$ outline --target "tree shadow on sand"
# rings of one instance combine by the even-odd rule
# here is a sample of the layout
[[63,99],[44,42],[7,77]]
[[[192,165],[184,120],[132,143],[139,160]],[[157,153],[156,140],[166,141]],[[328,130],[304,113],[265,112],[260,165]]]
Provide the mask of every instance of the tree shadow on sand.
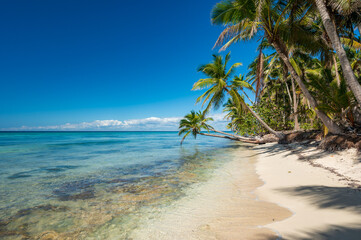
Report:
[[361,225],[349,226],[348,227],[336,225],[329,225],[327,228],[323,229],[302,232],[302,235],[287,236],[287,238],[279,238],[269,237],[260,235],[255,239],[273,240],[277,239],[300,240],[360,240],[361,238]]
[[[302,186],[290,188],[286,188],[278,189],[279,192],[292,196],[302,197],[318,208],[323,209],[335,209],[347,211],[357,214],[361,214],[361,189],[352,187],[335,187],[315,185],[308,186]],[[305,240],[303,239],[318,240],[318,239],[325,240],[343,239],[352,240],[354,239],[361,240],[361,223],[359,224],[331,225],[321,229],[316,229],[306,230],[298,235],[289,236],[285,239]],[[269,156],[282,154],[284,159],[288,156],[297,156],[298,161],[312,162],[312,160],[318,159],[330,154],[330,152],[325,151],[321,151],[318,149],[309,149],[309,145],[306,143],[300,143],[296,144],[288,144],[290,145],[276,144],[273,146],[260,146],[256,148]],[[259,239],[265,239],[269,240],[274,239],[263,236],[259,236]]]
[[[282,154],[284,154],[284,158],[288,157],[289,156],[297,156],[299,161],[310,161],[324,157],[330,154],[330,152],[321,150],[316,148],[318,146],[318,143],[312,142],[311,143],[307,142],[300,142],[302,143],[282,144],[276,144],[272,146],[271,147],[266,145],[261,147],[257,147],[258,150],[271,156]],[[315,148],[311,148],[309,147],[315,147]]]
[[[314,185],[316,186],[302,186],[293,188],[289,188],[279,189],[280,192],[286,193],[290,195],[304,197],[313,204],[321,208],[329,208],[349,210],[353,212],[357,212],[361,214],[361,190],[348,187],[338,187],[320,186]],[[361,240],[361,234],[360,237]]]
[[[320,208],[339,209],[361,214],[361,192],[360,190],[348,187],[339,187],[319,186],[315,185],[313,186],[303,186],[292,188],[287,188],[279,189],[280,192],[295,196],[306,198],[314,205]],[[286,239],[326,239],[344,239],[357,240],[361,239],[361,223],[356,225],[348,226],[334,225],[330,225],[325,229],[316,229],[313,231],[302,232],[302,237],[298,236],[289,237]]]

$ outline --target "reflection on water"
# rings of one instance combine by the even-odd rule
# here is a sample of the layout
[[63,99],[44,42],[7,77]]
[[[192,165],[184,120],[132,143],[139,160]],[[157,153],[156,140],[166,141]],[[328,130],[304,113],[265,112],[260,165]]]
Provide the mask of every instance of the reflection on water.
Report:
[[185,195],[187,187],[194,183],[205,181],[208,177],[210,172],[228,160],[232,147],[228,141],[209,138],[202,138],[197,141],[188,141],[183,147],[179,147],[179,139],[174,132],[146,133],[133,133],[105,132],[91,133],[0,133],[0,239],[126,239],[132,230],[142,221],[156,217],[159,210]]

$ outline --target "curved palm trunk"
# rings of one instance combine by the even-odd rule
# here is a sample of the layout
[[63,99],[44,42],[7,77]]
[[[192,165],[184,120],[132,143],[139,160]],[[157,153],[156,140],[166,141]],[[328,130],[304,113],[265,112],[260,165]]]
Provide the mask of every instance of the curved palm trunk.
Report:
[[240,140],[238,138],[226,136],[213,134],[199,132],[201,133],[199,133],[200,135],[209,136],[221,138],[224,138],[234,140],[238,140],[236,141]]
[[218,130],[212,129],[213,132],[214,130],[214,132],[226,135],[237,138],[241,140],[250,141],[258,141],[254,138],[249,138],[236,135],[224,132]]
[[358,82],[353,71],[352,70],[351,65],[348,59],[345,51],[336,30],[326,6],[325,2],[322,0],[315,0],[316,5],[319,12],[321,16],[323,24],[336,52],[338,56],[345,78],[347,84],[355,96],[358,103],[361,105],[361,86]]
[[[270,132],[276,136],[280,139],[282,139],[286,136],[282,133],[274,130],[264,122],[260,116],[256,113],[245,103],[244,104],[251,113],[261,124],[263,126]],[[229,93],[230,93],[228,89],[225,90]],[[231,93],[230,95],[232,96]]]
[[250,102],[250,103],[254,104],[254,103],[246,93],[243,89],[241,89],[244,94],[248,99]]
[[286,54],[285,47],[284,48],[279,40],[272,41],[272,39],[268,39],[269,41],[273,43],[273,45],[280,57],[287,67],[290,72],[291,76],[298,84],[302,91],[302,92],[310,104],[311,106],[315,111],[317,115],[328,129],[330,133],[338,134],[342,133],[342,131],[338,126],[338,125],[331,120],[325,113],[317,109],[318,105],[316,101],[310,93],[293,67],[288,56],[288,54]]
[[259,115],[255,112],[247,105],[246,105],[248,110],[249,110],[252,115],[260,122],[263,127],[264,127],[270,132],[276,136],[280,139],[282,139],[286,136],[281,132],[279,132],[274,130],[263,121]]
[[249,143],[257,144],[262,143],[260,141],[256,140],[247,140],[241,139],[237,137],[232,137],[220,135],[205,133],[200,133],[202,132],[198,133],[201,135],[215,137],[228,139],[232,140],[239,141],[247,143]]

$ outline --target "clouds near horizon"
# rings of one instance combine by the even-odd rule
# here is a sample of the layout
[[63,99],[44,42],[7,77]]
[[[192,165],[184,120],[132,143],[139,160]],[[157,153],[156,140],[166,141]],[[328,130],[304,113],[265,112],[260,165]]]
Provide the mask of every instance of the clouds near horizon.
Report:
[[[40,126],[25,126],[9,128],[4,128],[0,130],[4,131],[88,131],[105,131],[109,130],[118,131],[174,131],[178,130],[179,121],[181,120],[181,117],[168,117],[166,118],[152,117],[142,119],[120,120],[97,120],[89,122],[73,123],[67,123],[58,125]],[[220,130],[225,130],[226,122],[224,119],[224,114],[216,114],[211,116],[214,120],[211,125]]]

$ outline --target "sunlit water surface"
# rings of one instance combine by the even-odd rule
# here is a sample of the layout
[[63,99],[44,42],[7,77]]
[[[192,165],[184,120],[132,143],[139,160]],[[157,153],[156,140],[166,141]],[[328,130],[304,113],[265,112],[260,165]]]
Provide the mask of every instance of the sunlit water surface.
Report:
[[235,144],[223,139],[200,137],[196,140],[190,138],[180,147],[180,137],[174,132],[78,132],[6,133],[0,134],[0,239],[127,239],[130,234],[141,222],[156,217],[160,210],[186,195],[186,190],[196,183],[206,181],[214,170],[231,159]]

